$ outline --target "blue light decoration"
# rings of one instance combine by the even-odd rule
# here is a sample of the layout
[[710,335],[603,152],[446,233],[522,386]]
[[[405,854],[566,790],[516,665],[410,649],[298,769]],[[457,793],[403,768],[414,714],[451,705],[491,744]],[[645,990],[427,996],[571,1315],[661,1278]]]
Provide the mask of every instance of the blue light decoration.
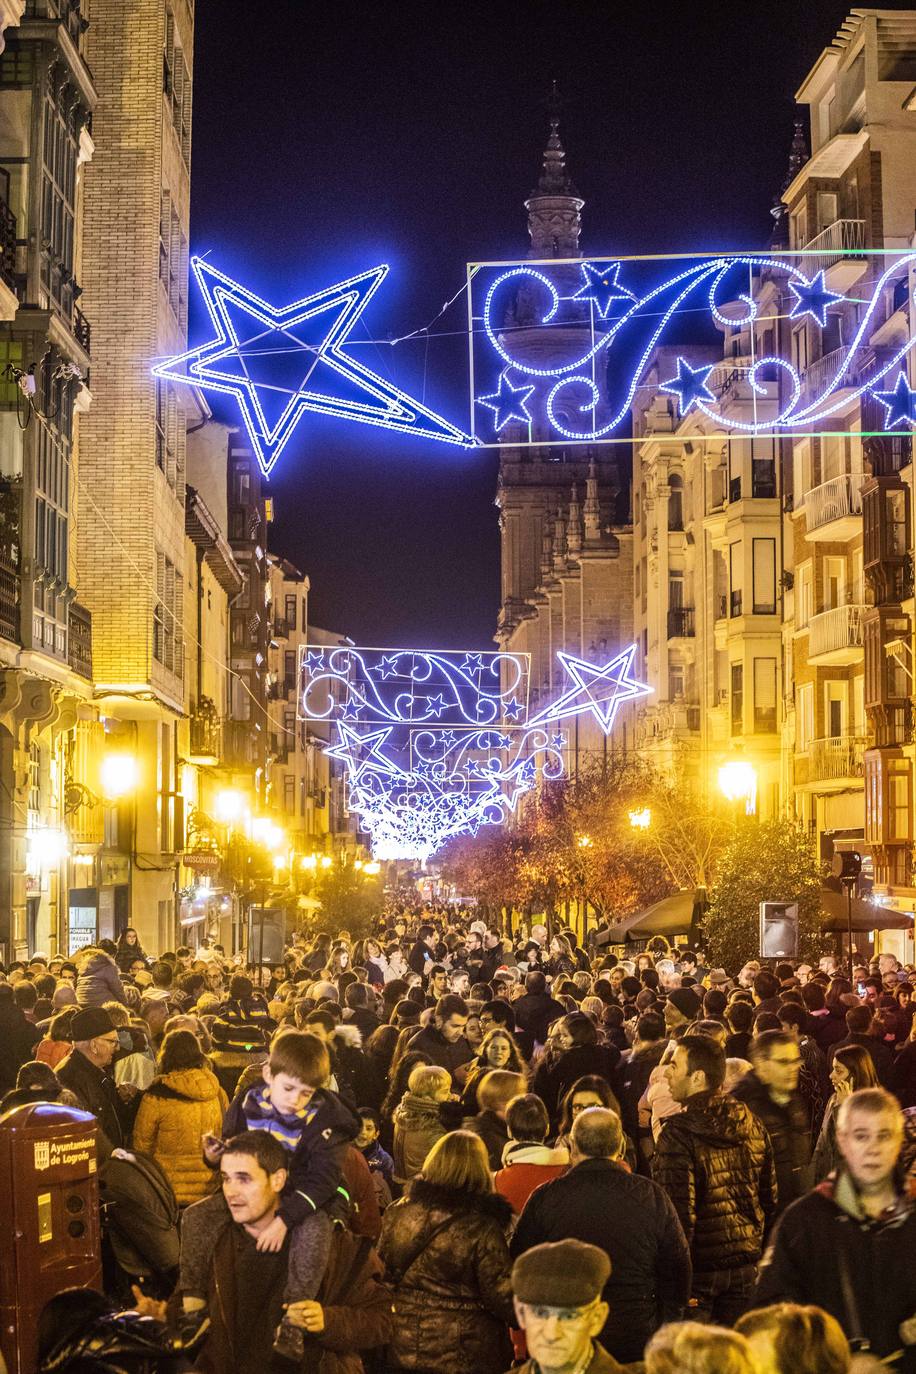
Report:
[[514,387],[508,377],[508,368],[500,374],[496,392],[478,398],[478,403],[487,407],[495,412],[494,428],[498,434],[512,419],[528,424],[532,417],[525,404],[535,390],[534,385]]
[[892,430],[903,424],[909,424],[916,427],[916,390],[910,387],[905,373],[901,370],[893,388],[889,390],[874,390],[872,394],[886,410],[887,414],[886,422],[888,429]]
[[563,694],[530,720],[531,725],[564,719],[590,712],[606,735],[610,733],[622,702],[650,694],[654,689],[632,677],[632,669],[637,647],[632,643],[604,666],[599,666],[563,651],[557,651],[557,657],[573,684]]
[[349,805],[370,835],[373,852],[378,858],[426,859],[452,837],[475,834],[483,825],[504,823],[537,782],[561,779],[568,740],[555,722],[590,712],[606,735],[612,729],[621,705],[652,690],[631,676],[637,646],[628,646],[603,667],[562,651],[557,656],[572,684],[558,699],[531,718],[528,714],[528,656],[493,653],[304,646],[299,655],[299,719],[329,724],[333,735],[325,753],[347,765]]
[[216,334],[208,343],[157,363],[152,375],[235,397],[253,450],[263,474],[268,476],[307,411],[374,425],[415,436],[465,446],[473,442],[467,434],[344,352],[346,340],[390,269],[383,264],[282,307],[274,307],[199,257],[190,262]]
[[527,656],[489,653],[306,646],[299,653],[299,714],[301,719],[329,722],[334,736],[325,753],[347,765],[349,804],[371,836],[373,853],[380,858],[426,859],[455,835],[474,834],[482,825],[502,823],[539,778],[549,780],[562,777],[565,737],[538,724],[526,723],[528,688]]
[[[676,357],[671,376],[663,373],[658,385],[678,398],[678,413],[708,420],[717,430],[752,435],[816,429],[869,393],[888,409],[888,431],[911,421],[910,394],[901,371],[916,342],[911,336],[875,361],[869,338],[883,318],[882,301],[888,290],[907,282],[916,261],[916,252],[864,253],[872,270],[853,297],[827,287],[828,268],[806,273],[806,253],[710,255],[669,259],[600,259],[469,265],[472,428],[476,442],[498,446],[506,413],[494,404],[503,378],[511,376],[514,391],[530,386],[524,409],[538,429],[527,442],[539,446],[606,439],[625,423],[652,358],[677,323],[681,340],[685,320],[731,330],[773,322],[772,335],[780,338],[779,318],[806,319],[812,328],[825,329],[830,311],[855,305],[850,335],[832,372],[804,378],[790,359],[770,352],[739,368],[754,405],[749,419],[719,400],[711,380],[712,366],[695,368],[685,356]],[[898,379],[892,393],[881,385],[890,376]],[[484,405],[493,413],[476,429]],[[772,302],[764,311],[764,290]],[[733,370],[723,348],[723,363]]]

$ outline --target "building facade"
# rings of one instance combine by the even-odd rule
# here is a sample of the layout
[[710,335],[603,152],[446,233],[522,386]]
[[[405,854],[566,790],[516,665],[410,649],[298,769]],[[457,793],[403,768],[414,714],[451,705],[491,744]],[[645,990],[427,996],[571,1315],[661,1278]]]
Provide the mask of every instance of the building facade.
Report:
[[[529,704],[532,713],[561,692],[566,676],[555,655],[560,649],[601,664],[632,641],[631,597],[632,531],[626,523],[626,478],[621,473],[613,445],[547,447],[548,419],[535,413],[530,427],[513,420],[502,430],[497,491],[501,547],[501,605],[495,639],[504,652],[530,656]],[[581,213],[584,206],[566,169],[565,153],[554,117],[537,186],[526,202],[531,259],[576,259],[580,254]],[[538,329],[536,304],[521,290],[510,308],[514,348],[521,356],[530,347],[544,366],[543,331]],[[592,718],[575,718],[567,763],[574,773],[586,759],[604,755],[610,743]],[[589,328],[584,310],[567,302],[563,324],[554,331],[558,356],[575,347]],[[624,712],[614,740],[630,725]],[[577,266],[570,264],[571,281],[579,279]],[[533,327],[528,338],[524,326],[529,319]]]
[[[871,396],[851,397],[835,416],[835,432],[794,441],[786,477],[791,509],[785,525],[794,587],[786,628],[789,767],[795,813],[809,826],[820,855],[828,857],[835,841],[862,843],[880,900],[916,911],[913,865],[913,555],[911,434],[874,435],[886,426],[887,412]],[[810,111],[811,153],[784,193],[792,249],[804,251],[810,268],[824,271],[826,285],[854,299],[834,312],[825,332],[789,321],[791,355],[816,386],[835,375],[843,347],[860,321],[855,287],[872,283],[891,265],[885,251],[912,248],[916,198],[916,11],[855,10],[805,79],[796,97]],[[892,280],[869,326],[869,347],[858,376],[843,380],[860,384],[894,355],[913,330],[913,273]],[[914,385],[912,356],[903,363]]]
[[[83,482],[79,464],[89,403],[90,332],[81,300],[85,269],[85,173],[94,151],[88,123],[98,100],[98,87],[87,60],[87,25],[82,6],[60,0],[7,0],[0,8],[3,41],[0,53],[0,403],[0,948],[6,958],[52,944],[94,867],[102,835],[95,774],[99,724],[92,698],[91,616],[77,600],[79,567],[75,544]],[[68,859],[68,830],[77,840]]]

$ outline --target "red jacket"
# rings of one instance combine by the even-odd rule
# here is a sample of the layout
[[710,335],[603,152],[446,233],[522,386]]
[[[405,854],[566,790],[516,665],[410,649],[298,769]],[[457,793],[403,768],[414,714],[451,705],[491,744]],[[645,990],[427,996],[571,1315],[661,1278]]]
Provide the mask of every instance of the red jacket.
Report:
[[552,1148],[545,1145],[510,1141],[503,1154],[503,1167],[494,1177],[495,1190],[508,1201],[517,1215],[521,1213],[531,1194],[540,1186],[566,1173],[569,1167],[568,1152],[563,1148]]

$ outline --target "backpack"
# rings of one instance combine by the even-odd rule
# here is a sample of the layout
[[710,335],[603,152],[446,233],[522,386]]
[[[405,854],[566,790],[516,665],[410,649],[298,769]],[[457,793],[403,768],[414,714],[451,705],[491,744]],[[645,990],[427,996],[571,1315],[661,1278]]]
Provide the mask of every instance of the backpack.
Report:
[[267,1043],[267,1036],[264,1026],[252,1022],[219,1017],[211,1023],[210,1034],[214,1048],[219,1051],[249,1053],[265,1050]]
[[99,1186],[101,1213],[115,1260],[127,1273],[139,1277],[161,1277],[178,1267],[179,1259],[179,1208],[172,1188],[164,1172],[154,1160],[142,1154],[132,1154],[129,1158],[113,1154],[99,1166]]

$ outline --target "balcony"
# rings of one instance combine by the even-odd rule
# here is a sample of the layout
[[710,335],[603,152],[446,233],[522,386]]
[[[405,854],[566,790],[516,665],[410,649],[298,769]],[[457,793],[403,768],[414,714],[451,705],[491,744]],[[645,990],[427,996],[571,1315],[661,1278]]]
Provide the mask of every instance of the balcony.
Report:
[[852,664],[862,660],[863,650],[863,615],[866,608],[859,603],[833,608],[813,616],[809,623],[808,663],[829,664]]
[[813,790],[830,791],[842,791],[862,778],[864,774],[864,753],[868,743],[864,737],[848,735],[815,739],[809,742],[806,759],[799,757],[796,761],[796,773],[797,781]]
[[667,639],[695,637],[695,611],[693,607],[687,608],[681,607],[669,609],[667,613]]
[[865,244],[865,219],[838,219],[825,228],[807,243],[804,248],[805,257],[801,259],[800,266],[810,281],[819,272],[824,270],[826,283],[830,289],[842,290],[849,287],[863,275],[869,264],[864,254]]
[[201,695],[196,707],[191,714],[189,724],[189,761],[199,765],[217,765],[222,755],[222,725],[214,704],[209,698]]
[[841,542],[854,538],[861,530],[861,517],[862,507],[861,486],[864,479],[862,474],[851,474],[847,473],[826,482],[808,492],[805,499],[806,534],[811,540]]
[[846,389],[852,389],[857,383],[857,373],[846,366],[850,356],[848,347],[840,347],[811,362],[802,372],[802,384],[807,400],[821,397],[838,378],[842,382],[831,394],[831,401],[839,401]]
[[74,306],[72,316],[72,332],[77,342],[87,356],[91,354],[91,328],[89,322],[78,307]]
[[91,614],[86,608],[74,602],[69,606],[68,623],[68,662],[72,670],[85,679],[92,682],[92,625]]
[[18,644],[20,635],[19,605],[20,601],[19,592],[20,582],[18,573],[0,554],[0,637]]

